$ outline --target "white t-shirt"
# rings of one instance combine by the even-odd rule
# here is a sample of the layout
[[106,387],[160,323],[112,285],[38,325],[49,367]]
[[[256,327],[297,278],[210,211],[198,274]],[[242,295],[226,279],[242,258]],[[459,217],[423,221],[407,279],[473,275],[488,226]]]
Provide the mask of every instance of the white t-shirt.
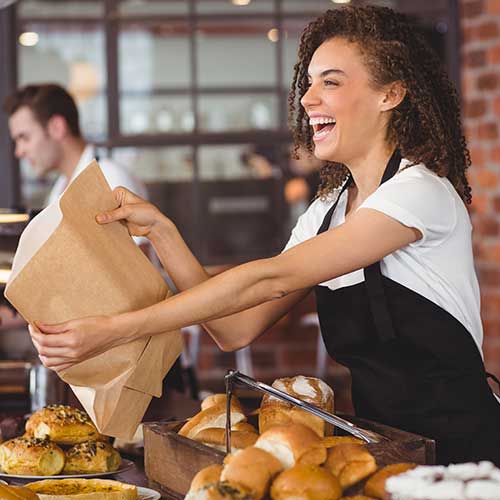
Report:
[[[440,177],[421,164],[403,169],[409,162],[403,158],[398,173],[379,187],[358,209],[369,208],[383,213],[409,227],[417,228],[423,235],[421,239],[383,258],[380,268],[383,275],[428,299],[439,306],[460,321],[472,336],[482,356],[483,329],[480,316],[480,295],[478,281],[475,273],[471,237],[472,227],[466,207],[448,179]],[[285,250],[315,236],[327,212],[338,196],[338,189],[326,201],[316,199],[299,219]],[[362,269],[319,284],[334,290],[365,281]],[[333,214],[330,229],[344,223],[348,192],[344,191]]]
[[[147,191],[144,185],[136,178],[129,173],[124,167],[120,166],[113,161],[107,158],[101,158],[98,163],[108,183],[112,189],[119,186],[123,186],[141,197],[147,199]],[[84,150],[69,182],[66,181],[66,177],[62,175],[58,177],[46,201],[46,206],[57,200],[67,187],[84,169],[95,157],[95,151],[93,145],[87,145]]]

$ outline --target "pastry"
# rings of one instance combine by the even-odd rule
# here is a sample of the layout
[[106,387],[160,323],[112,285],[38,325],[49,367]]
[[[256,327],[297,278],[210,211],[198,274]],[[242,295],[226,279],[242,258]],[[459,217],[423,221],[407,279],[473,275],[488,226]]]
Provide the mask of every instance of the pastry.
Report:
[[[308,426],[312,429],[321,437],[332,434],[333,426],[319,417],[269,395],[265,394],[262,400],[259,412],[259,431],[261,434],[274,425],[286,425],[290,423],[300,423]],[[334,399],[333,390],[321,380],[317,378],[300,376],[288,378],[281,378],[274,381],[272,385],[275,388],[320,408],[330,413],[334,411]]]
[[52,441],[58,444],[71,445],[90,440],[105,440],[106,438],[100,434],[95,426],[87,414],[79,409],[64,405],[50,405],[39,410],[32,415],[28,420],[26,424],[26,433],[37,438],[48,438]]
[[8,486],[0,483],[0,500],[39,500],[39,498],[34,492],[27,488],[18,486]]
[[9,474],[22,475],[52,475],[59,474],[63,468],[65,461],[65,456],[63,451],[58,445],[47,440],[30,437],[18,437],[5,442],[0,445],[0,468],[5,472]]
[[66,451],[66,460],[63,471],[64,474],[92,473],[111,472],[118,470],[121,462],[121,458],[119,452],[108,443],[99,441],[89,441],[77,444]]
[[368,479],[364,487],[364,493],[372,497],[382,500],[389,500],[389,497],[386,491],[385,486],[386,480],[390,477],[410,470],[416,467],[416,463],[398,463],[394,464],[388,465],[380,469]]

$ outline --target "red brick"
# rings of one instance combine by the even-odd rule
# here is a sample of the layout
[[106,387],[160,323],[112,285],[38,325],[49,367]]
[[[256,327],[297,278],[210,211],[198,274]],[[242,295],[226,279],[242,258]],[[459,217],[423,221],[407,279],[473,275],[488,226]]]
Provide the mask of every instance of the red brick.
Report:
[[485,99],[474,99],[466,102],[465,109],[465,114],[466,118],[476,118],[484,115],[487,108]]
[[476,49],[465,54],[464,59],[464,64],[469,67],[474,68],[485,66],[486,62],[486,51],[483,49]]
[[498,127],[496,123],[492,122],[488,123],[480,124],[477,130],[477,134],[478,138],[482,140],[497,139],[498,137]]
[[[488,48],[487,53],[488,64],[499,64],[500,62],[500,44]],[[475,56],[478,57],[480,56]]]
[[493,292],[483,292],[481,298],[481,308],[482,312],[491,311],[496,312],[500,312],[500,291],[495,291]]
[[477,28],[477,35],[480,40],[486,40],[493,39],[497,38],[499,32],[498,25],[495,21],[489,21],[479,25]]
[[492,148],[490,152],[490,160],[495,163],[500,163],[500,146],[496,146]]
[[483,169],[475,173],[475,181],[478,186],[485,188],[492,188],[498,186],[498,177],[496,173],[486,169]]
[[463,28],[462,33],[462,39],[465,44],[474,40],[477,38],[477,31],[475,27],[471,26],[468,26]]
[[495,97],[495,98],[493,101],[493,110],[495,114],[496,115],[500,117],[500,97]]
[[485,158],[484,149],[479,147],[470,148],[471,161],[474,168],[475,167],[483,167],[485,163]]
[[495,243],[493,244],[484,246],[484,260],[489,263],[494,264],[500,264],[500,243]]
[[488,196],[484,194],[475,194],[473,192],[471,208],[471,212],[479,215],[483,215],[487,213],[489,209],[490,205]]
[[478,16],[483,13],[485,8],[485,4],[483,0],[474,0],[468,1],[461,2],[461,10],[462,15],[466,18],[470,18]]
[[487,12],[491,14],[500,14],[500,0],[487,0]]
[[[476,222],[474,227],[477,234],[486,237],[496,236],[500,234],[499,231],[499,225],[496,218],[491,216],[487,216],[482,218]],[[500,301],[499,304],[500,307]]]
[[477,88],[480,90],[493,90],[497,88],[498,82],[498,77],[497,73],[489,73],[482,75],[477,78]]

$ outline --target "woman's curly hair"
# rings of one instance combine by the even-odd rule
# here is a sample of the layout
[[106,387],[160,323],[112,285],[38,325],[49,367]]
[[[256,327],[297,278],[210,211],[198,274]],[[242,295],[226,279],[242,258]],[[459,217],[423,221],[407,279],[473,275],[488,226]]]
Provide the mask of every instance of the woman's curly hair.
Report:
[[[361,7],[347,6],[328,11],[307,26],[302,34],[298,52],[298,61],[294,69],[294,76],[288,99],[291,124],[296,147],[305,146],[309,151],[313,152],[312,133],[304,108],[299,103],[308,88],[308,66],[315,50],[324,42],[334,37],[340,37],[359,45],[374,86],[382,86],[395,81],[401,81],[407,91],[402,103],[393,110],[388,126],[388,139],[400,149],[402,156],[410,160],[411,165],[422,163],[442,177],[447,177],[465,202],[471,203],[471,190],[466,177],[466,170],[470,165],[470,156],[461,127],[459,100],[455,89],[448,78],[438,57],[406,17],[388,8],[372,6]],[[348,173],[345,165],[329,162],[322,168],[318,195],[324,197],[342,184]]]

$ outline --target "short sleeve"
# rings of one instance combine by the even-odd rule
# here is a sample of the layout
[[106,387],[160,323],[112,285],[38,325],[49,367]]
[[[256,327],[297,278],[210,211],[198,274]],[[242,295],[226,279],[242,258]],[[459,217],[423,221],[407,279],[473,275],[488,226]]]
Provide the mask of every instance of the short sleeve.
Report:
[[382,185],[371,195],[365,200],[358,210],[368,208],[376,210],[396,220],[405,226],[415,228],[422,233],[423,237],[411,245],[426,245],[431,246],[442,243],[453,231],[457,221],[456,208],[456,201],[453,192],[453,188],[447,179],[441,178],[423,166],[417,165],[404,170]]

